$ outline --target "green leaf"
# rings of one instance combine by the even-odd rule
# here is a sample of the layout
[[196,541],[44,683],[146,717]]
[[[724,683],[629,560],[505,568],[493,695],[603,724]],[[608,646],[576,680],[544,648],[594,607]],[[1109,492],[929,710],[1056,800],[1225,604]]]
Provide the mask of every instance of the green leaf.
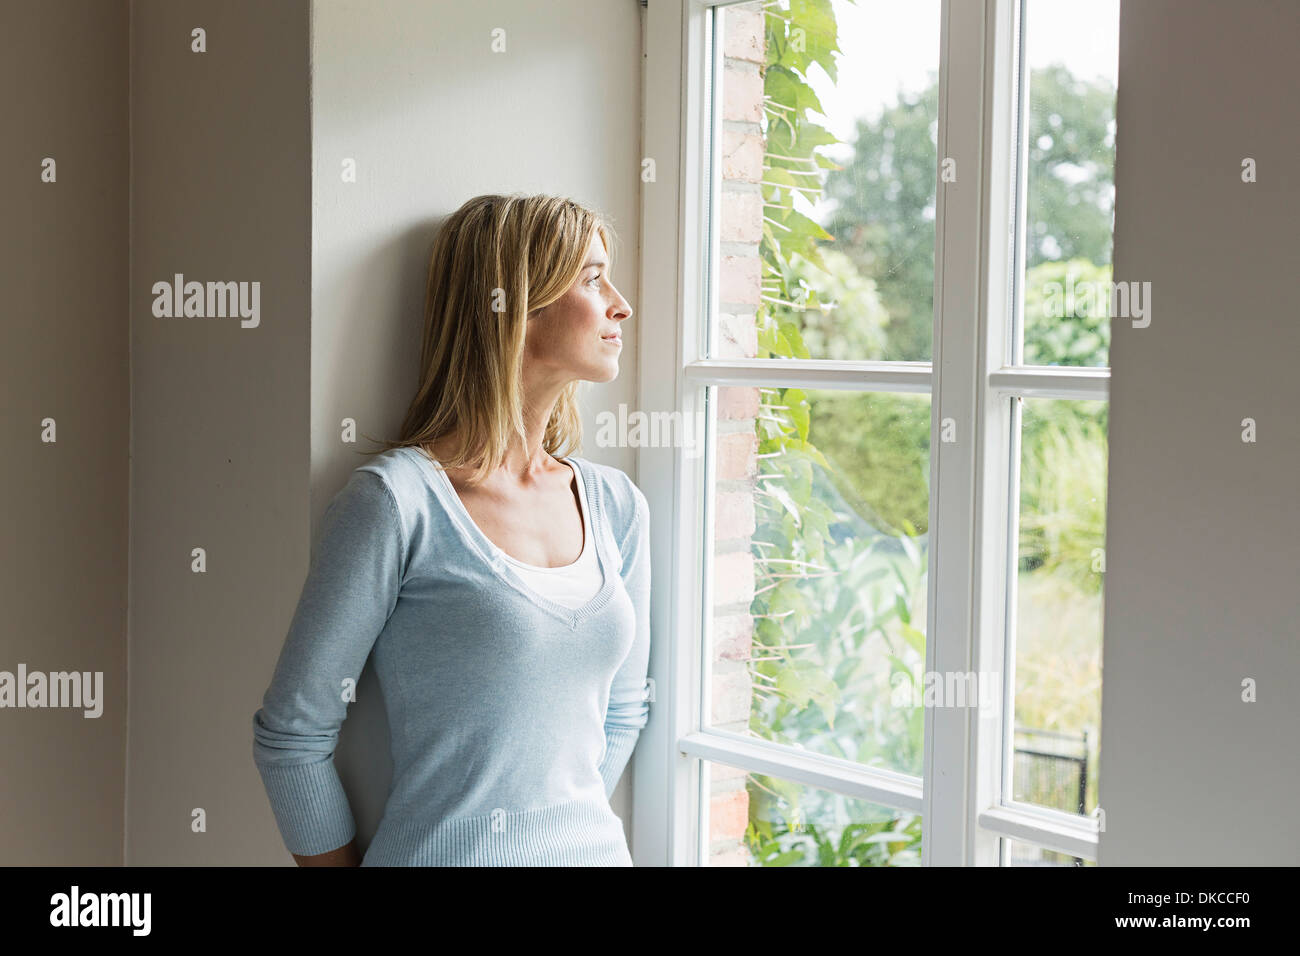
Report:
[[910,535],[900,535],[895,537],[899,542],[913,566],[922,564],[920,553],[914,541]]
[[895,592],[895,600],[894,602],[895,610],[900,621],[905,625],[910,625],[911,615],[908,605],[907,596],[903,591]]
[[785,389],[783,396],[783,403],[789,406],[786,413],[791,419],[801,440],[807,441],[810,427],[810,407],[803,391],[796,388]]
[[767,482],[763,484],[763,489],[773,496],[784,508],[791,517],[797,527],[801,526],[802,520],[800,512],[796,504],[786,489],[776,482]]
[[795,358],[806,359],[811,357],[808,349],[804,343],[799,328],[793,322],[784,321],[779,324],[785,340],[790,344],[790,355]]
[[925,652],[925,646],[926,638],[924,633],[914,627],[909,623],[905,623],[901,625],[902,635],[911,647],[924,658]]

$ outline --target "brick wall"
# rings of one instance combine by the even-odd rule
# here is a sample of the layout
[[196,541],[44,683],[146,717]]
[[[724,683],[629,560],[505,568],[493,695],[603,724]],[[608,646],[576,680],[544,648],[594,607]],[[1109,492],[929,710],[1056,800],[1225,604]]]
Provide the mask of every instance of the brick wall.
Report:
[[[763,100],[764,20],[759,3],[728,7],[723,12],[723,61],[722,77],[719,317],[715,358],[755,357],[757,350],[755,313],[760,303],[761,186],[765,145],[761,125]],[[752,697],[749,667],[753,630],[750,608],[755,588],[755,568],[751,538],[755,528],[754,479],[757,472],[757,441],[755,426],[761,397],[757,388],[717,388],[715,474],[712,675],[712,726],[746,733]],[[709,865],[747,865],[749,857],[742,840],[748,821],[748,797],[743,770],[712,762],[709,825]]]

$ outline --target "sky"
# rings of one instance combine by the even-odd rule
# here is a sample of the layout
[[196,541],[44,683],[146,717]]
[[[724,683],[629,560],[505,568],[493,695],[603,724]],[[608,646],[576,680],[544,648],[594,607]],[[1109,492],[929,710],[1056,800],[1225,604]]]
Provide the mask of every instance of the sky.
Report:
[[[819,66],[811,67],[809,81],[827,113],[823,123],[838,139],[851,141],[858,116],[877,117],[885,105],[895,102],[900,87],[910,91],[925,87],[930,73],[939,73],[940,0],[831,0],[839,28],[838,82],[833,83]],[[1117,75],[1119,0],[1027,0],[1026,57],[1031,68],[1062,62],[1076,75],[1086,79],[1106,78],[1114,85]],[[849,150],[829,148],[822,151],[837,159],[845,157]]]
[[[851,136],[857,115],[878,115],[883,105],[894,100],[900,86],[913,91],[925,86],[928,72],[939,72],[940,0],[831,0],[839,28],[838,85],[832,83],[819,67],[812,68],[810,80],[828,114],[830,131],[843,139]],[[1118,0],[1028,0],[1027,55],[1031,68],[1062,61],[1075,74],[1088,79],[1100,76],[1115,82],[1118,53]]]

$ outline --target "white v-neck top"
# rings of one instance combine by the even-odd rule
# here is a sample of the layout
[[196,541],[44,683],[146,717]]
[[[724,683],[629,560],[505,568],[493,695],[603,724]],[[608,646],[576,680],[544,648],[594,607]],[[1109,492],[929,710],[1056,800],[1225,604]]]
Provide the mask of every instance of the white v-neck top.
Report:
[[560,605],[575,609],[583,606],[600,591],[603,585],[603,576],[592,539],[593,535],[584,481],[576,463],[568,459],[577,483],[584,533],[582,550],[577,560],[571,564],[552,568],[535,566],[521,562],[497,548],[512,573],[519,577],[528,587]]

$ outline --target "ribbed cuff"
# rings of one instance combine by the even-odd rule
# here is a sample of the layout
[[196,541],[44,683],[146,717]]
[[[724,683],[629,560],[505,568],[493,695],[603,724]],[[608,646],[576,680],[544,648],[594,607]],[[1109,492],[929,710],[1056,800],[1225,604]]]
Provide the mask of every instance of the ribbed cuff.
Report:
[[348,799],[343,789],[331,756],[326,760],[308,764],[258,764],[259,770],[279,829],[289,853],[299,855],[314,855],[339,849],[355,837],[355,823]]
[[606,750],[599,766],[607,797],[611,796],[631,756],[640,733],[640,728],[616,727],[606,729]]

